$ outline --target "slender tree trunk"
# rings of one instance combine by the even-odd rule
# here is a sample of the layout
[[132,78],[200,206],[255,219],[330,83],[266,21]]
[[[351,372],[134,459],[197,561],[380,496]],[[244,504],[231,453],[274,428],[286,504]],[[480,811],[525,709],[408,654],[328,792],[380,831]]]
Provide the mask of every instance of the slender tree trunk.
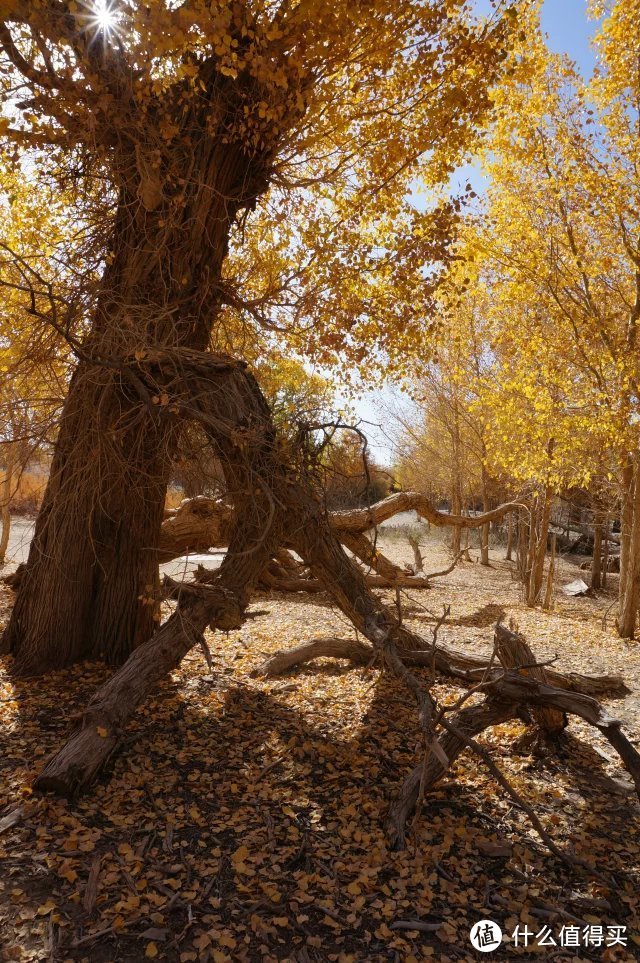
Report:
[[522,510],[518,515],[517,524],[517,568],[520,580],[524,592],[524,587],[528,581],[527,563],[528,557],[528,544],[530,535],[531,515]]
[[[174,421],[153,417],[170,400],[155,396],[141,397],[132,359],[141,360],[160,349],[179,346],[204,350],[219,303],[219,283],[231,224],[238,210],[252,203],[266,185],[263,156],[245,156],[239,145],[227,144],[208,135],[179,162],[176,175],[190,174],[178,207],[171,196],[156,206],[145,201],[145,174],[137,153],[122,158],[117,167],[132,179],[123,185],[113,233],[111,261],[105,270],[90,336],[83,346],[63,412],[51,473],[21,585],[2,646],[16,655],[15,671],[21,675],[35,674],[88,657],[101,657],[118,665],[153,632],[156,616],[155,596],[158,582],[158,541],[171,463],[179,435]],[[166,163],[176,166],[175,156]]]
[[609,545],[610,523],[609,513],[606,512],[603,527],[604,550],[603,553],[603,562],[601,578],[601,585],[604,590],[607,585],[608,572],[609,566]]
[[601,574],[602,572],[602,519],[600,514],[596,513],[594,517],[594,524],[593,529],[594,535],[593,558],[591,576],[591,588],[597,590],[601,588],[602,582]]
[[556,561],[556,535],[554,532],[551,542],[550,559],[547,577],[545,595],[543,606],[544,610],[551,610],[553,602],[553,590]]
[[505,557],[505,560],[512,561],[513,545],[514,538],[513,527],[513,514],[509,512],[508,518],[507,541],[507,545]]
[[0,512],[2,527],[2,534],[0,538],[0,564],[4,564],[9,541],[11,522],[10,508],[11,496],[11,488],[15,464],[15,451],[13,443],[8,443],[5,447],[5,472],[2,482],[0,498]]
[[629,477],[629,488],[625,488],[625,501],[623,516],[627,530],[625,534],[628,538],[624,567],[624,582],[621,570],[618,633],[623,638],[633,639],[635,636],[638,608],[640,601],[640,483],[638,463],[634,458]]
[[622,471],[622,486],[620,520],[620,567],[619,590],[619,601],[621,606],[625,593],[628,571],[629,550],[633,521],[633,507],[634,473],[632,459],[627,456]]
[[528,527],[528,543],[526,553],[526,561],[521,572],[523,580],[525,601],[528,606],[534,606],[539,602],[544,580],[544,563],[546,558],[550,516],[553,499],[552,491],[547,487],[536,499],[532,509]]
[[[462,486],[461,444],[457,403],[453,400],[453,421],[451,437],[452,458],[451,463],[451,510],[454,515],[461,514],[463,505]],[[461,552],[461,533],[459,528],[453,527],[451,534],[450,549],[456,557]]]
[[[460,481],[459,477],[454,477],[452,481],[451,514],[458,515],[462,513],[462,500],[460,488]],[[461,531],[459,527],[455,526],[451,530],[451,536],[450,545],[451,551],[454,555],[458,555],[461,550]]]
[[[481,527],[480,534],[480,563],[485,566],[490,566],[489,554],[490,524],[486,524]],[[483,464],[482,473],[482,479],[483,511],[486,512],[489,510],[489,498],[487,486],[487,477],[485,469]]]

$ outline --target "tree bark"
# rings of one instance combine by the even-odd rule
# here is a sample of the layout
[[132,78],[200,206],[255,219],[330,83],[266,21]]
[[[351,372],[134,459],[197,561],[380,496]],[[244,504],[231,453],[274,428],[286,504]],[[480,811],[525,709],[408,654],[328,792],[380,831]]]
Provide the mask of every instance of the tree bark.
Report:
[[167,435],[147,423],[143,434],[138,426],[124,437],[119,451],[110,451],[105,439],[118,410],[127,403],[116,386],[109,383],[100,370],[81,364],[74,376],[66,402],[48,484],[11,618],[5,633],[4,646],[16,656],[15,671],[23,675],[35,674],[93,656],[118,664],[153,631],[155,611],[152,599],[158,583],[158,563],[154,550],[160,527],[168,476]]
[[513,514],[510,512],[508,516],[507,543],[505,558],[505,560],[512,561],[513,545]]
[[[488,567],[490,564],[489,555],[490,523],[485,523],[480,530],[480,563]],[[483,463],[482,470],[483,502],[483,512],[488,514],[489,507],[488,480],[486,470]]]
[[[519,633],[508,629],[499,623],[496,627],[494,638],[496,653],[502,665],[506,668],[516,670],[519,674],[528,676],[545,684],[549,682],[545,668],[536,665],[536,659],[526,639]],[[557,735],[567,726],[567,719],[565,714],[554,709],[545,707],[532,709],[532,715],[537,724],[547,733],[551,735]]]
[[0,537],[0,565],[4,564],[9,541],[11,522],[10,506],[12,491],[11,489],[15,465],[15,452],[14,443],[10,442],[4,446],[5,460],[5,470],[1,488],[0,501],[0,516],[2,527],[2,533]]
[[603,559],[601,579],[601,586],[604,590],[607,586],[607,578],[609,566],[610,527],[610,518],[608,510],[605,515],[603,526],[603,534],[604,544]]
[[[630,472],[625,471],[625,483],[623,517],[624,528],[621,541],[621,565],[619,613],[617,625],[619,637],[631,639],[635,637],[638,609],[640,602],[640,480],[637,458],[630,462]],[[622,560],[624,550],[624,563]]]
[[601,575],[602,571],[602,533],[603,535],[601,515],[596,514],[594,518],[594,524],[593,529],[594,535],[593,560],[591,574],[591,588],[595,590],[600,590],[602,583]]
[[556,552],[557,542],[556,533],[553,533],[551,540],[550,556],[543,607],[546,610],[551,610],[553,602],[553,593],[556,562]]
[[533,607],[539,602],[544,579],[544,564],[547,552],[547,543],[553,495],[550,489],[546,488],[542,494],[536,499],[535,509],[532,511],[529,526],[529,540],[525,576],[525,601],[528,606]]
[[[158,588],[158,542],[170,469],[180,430],[176,421],[155,419],[153,410],[164,405],[163,395],[142,396],[132,357],[151,357],[158,348],[181,346],[204,349],[220,300],[220,279],[231,225],[238,210],[250,204],[265,187],[265,157],[244,155],[240,147],[207,134],[198,150],[189,150],[184,158],[168,157],[166,163],[190,174],[179,208],[168,198],[150,209],[145,197],[147,171],[133,147],[116,162],[125,179],[114,227],[111,260],[105,269],[89,338],[77,351],[80,357],[65,403],[48,485],[37,522],[24,575],[4,640],[4,648],[15,655],[15,672],[24,675],[35,674],[89,657],[99,657],[118,665],[155,630],[157,611],[153,600]],[[183,122],[193,125],[188,142],[198,123],[189,115]]]

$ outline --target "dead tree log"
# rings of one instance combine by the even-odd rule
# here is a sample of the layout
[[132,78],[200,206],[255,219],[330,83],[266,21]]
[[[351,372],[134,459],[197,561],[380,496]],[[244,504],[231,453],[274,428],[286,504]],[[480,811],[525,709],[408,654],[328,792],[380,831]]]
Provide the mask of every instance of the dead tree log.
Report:
[[[518,716],[524,707],[533,714],[545,708],[564,714],[576,715],[595,727],[607,738],[631,776],[640,799],[640,755],[622,732],[620,722],[609,716],[596,700],[583,694],[561,690],[507,670],[503,675],[485,683],[480,687],[487,695],[486,701],[479,705],[461,708],[451,719],[446,731],[439,739],[441,753],[433,753],[411,772],[389,809],[385,825],[390,841],[398,848],[403,845],[407,819],[419,800],[449,769],[451,765],[465,748],[473,748],[473,738],[484,730]],[[567,854],[557,853],[565,858]]]
[[[440,762],[433,779],[449,767],[457,746],[444,741],[451,735],[478,753],[495,769],[493,762],[468,733],[503,718],[520,705],[542,706],[578,714],[603,730],[622,757],[640,788],[640,757],[620,731],[619,724],[608,718],[594,700],[553,688],[536,679],[507,671],[497,677],[487,666],[477,690],[486,693],[487,706],[484,715],[446,717],[429,690],[406,666],[401,652],[411,650],[432,660],[434,668],[442,662],[468,681],[471,673],[453,669],[439,648],[407,630],[369,590],[363,573],[349,557],[327,521],[320,501],[298,467],[284,462],[264,400],[253,378],[240,365],[227,359],[176,349],[154,359],[150,366],[138,365],[147,380],[144,390],[170,393],[171,401],[166,416],[195,419],[203,426],[222,463],[230,492],[236,493],[233,535],[220,572],[201,577],[200,583],[183,589],[175,613],[94,696],[67,743],[50,759],[35,786],[71,795],[89,786],[117,745],[121,732],[138,705],[196,642],[203,642],[204,628],[233,628],[241,623],[251,590],[266,565],[283,544],[293,548],[352,623],[369,641],[376,660],[406,687],[415,700],[426,756]],[[397,843],[402,839],[405,824],[397,818],[387,824]],[[402,814],[406,813],[409,796],[404,785]],[[422,774],[417,783],[417,794],[428,784]]]
[[[293,648],[275,652],[254,673],[268,678],[283,674],[319,658],[330,658],[343,659],[358,665],[373,663],[375,656],[374,648],[360,641],[330,637],[311,640]],[[457,680],[463,684],[472,685],[495,676],[500,671],[495,669],[488,673],[489,660],[467,654],[438,642],[435,652],[421,639],[424,648],[417,650],[405,647],[402,651],[402,659],[409,665],[431,668],[434,664],[438,673]],[[621,677],[609,675],[591,676],[570,672],[565,674],[545,666],[546,681],[557,688],[594,696],[623,697],[630,691]]]
[[[146,391],[156,395],[167,392],[173,401],[160,416],[200,421],[223,465],[229,492],[236,492],[234,537],[214,585],[242,599],[241,607],[246,607],[246,596],[268,562],[283,544],[292,546],[343,611],[370,642],[388,668],[401,675],[405,670],[395,651],[408,637],[391,611],[370,593],[363,574],[348,556],[327,523],[320,500],[295,466],[284,462],[274,434],[270,414],[257,385],[244,366],[228,358],[174,348],[146,364],[136,363],[137,378],[147,378]],[[76,727],[68,743],[51,759],[36,785],[67,793],[79,791],[92,781],[112,751],[122,729],[141,701],[201,636],[206,624],[218,624],[208,602],[197,594],[195,602],[187,590],[186,599],[174,616],[151,637],[92,699],[85,720]],[[428,725],[431,698],[426,692],[419,697],[422,725]],[[411,636],[413,649],[426,646],[424,640]]]
[[[517,632],[508,629],[499,623],[495,628],[494,640],[496,653],[502,665],[506,668],[510,668],[546,684],[548,681],[546,668],[536,665],[536,660],[524,636]],[[533,718],[543,731],[551,735],[561,732],[567,725],[566,715],[552,708],[543,707],[532,709]]]
[[159,545],[159,563],[167,562],[187,554],[205,552],[212,547],[228,546],[232,528],[233,506],[221,500],[203,496],[197,496],[183,501],[178,509],[169,512],[162,524]]
[[462,708],[456,715],[456,725],[459,735],[447,732],[439,738],[441,754],[430,753],[421,764],[414,768],[411,773],[405,780],[390,807],[385,820],[385,828],[392,848],[403,848],[407,820],[415,808],[421,792],[426,793],[443,777],[461,753],[466,749],[468,744],[464,736],[472,737],[481,733],[488,728],[508,721],[518,715],[517,707],[512,704],[486,701],[481,704]]
[[193,590],[182,598],[176,611],[151,639],[135,650],[124,665],[92,698],[68,741],[47,763],[35,781],[34,788],[72,797],[91,784],[120,743],[125,725],[138,706],[167,674],[178,666],[185,654],[200,640],[207,625],[215,629],[231,629],[242,625],[243,597],[225,586],[231,582],[221,575],[218,585],[204,587],[196,594]]
[[365,665],[373,663],[375,659],[375,652],[372,646],[357,640],[350,640],[332,637],[325,637],[312,640],[290,649],[278,651],[273,655],[254,672],[254,676],[269,678],[284,674],[294,668],[319,658],[325,658],[346,659],[354,665]]
[[[365,567],[364,571],[366,583],[370,587],[386,588],[391,587],[409,587],[415,589],[429,589],[430,585],[426,577],[418,576],[394,564],[375,548],[365,535],[347,536],[340,540]],[[308,567],[301,563],[296,563],[286,549],[280,551],[278,558],[270,561],[261,576],[259,583],[269,589],[285,592],[320,592],[325,590],[322,584],[310,574]],[[288,555],[293,565],[282,565],[283,555]],[[441,573],[435,573],[428,578],[436,577]]]
[[462,529],[474,529],[502,518],[506,513],[525,507],[520,503],[506,503],[488,512],[472,516],[451,514],[437,510],[431,501],[426,495],[416,492],[397,492],[367,508],[348,511],[340,511],[329,514],[331,527],[341,531],[366,531],[377,526],[400,512],[415,511],[419,516],[437,527],[454,527]]
[[[514,510],[518,505],[509,503],[481,516],[451,515],[437,510],[427,496],[414,492],[401,492],[390,496],[368,508],[328,513],[327,522],[344,546],[369,569],[367,580],[371,587],[404,587],[416,589],[429,589],[431,579],[444,576],[453,570],[462,553],[457,554],[453,565],[443,571],[425,575],[421,570],[413,571],[400,567],[384,556],[364,534],[400,512],[414,510],[419,516],[439,527],[477,528]],[[223,547],[227,546],[233,511],[232,506],[221,499],[198,496],[183,501],[179,508],[171,512],[162,524],[158,558],[160,562],[166,562],[189,553],[202,552],[212,547]],[[263,578],[267,587],[283,591],[321,591],[320,585],[300,573],[279,576],[272,565]]]
[[[408,511],[415,511],[419,516],[437,527],[457,527],[463,529],[474,529],[497,520],[510,512],[526,507],[519,503],[506,503],[486,513],[475,515],[455,515],[439,511],[425,494],[415,492],[397,492],[367,508],[331,512],[326,515],[327,522],[343,541],[343,535],[354,537],[373,529],[397,514]],[[184,554],[186,550],[195,551],[194,545],[198,545],[198,552],[210,537],[207,547],[223,547],[227,544],[222,533],[228,533],[229,518],[233,509],[225,501],[198,495],[195,499],[187,499],[163,522],[161,540],[162,561],[167,561]]]

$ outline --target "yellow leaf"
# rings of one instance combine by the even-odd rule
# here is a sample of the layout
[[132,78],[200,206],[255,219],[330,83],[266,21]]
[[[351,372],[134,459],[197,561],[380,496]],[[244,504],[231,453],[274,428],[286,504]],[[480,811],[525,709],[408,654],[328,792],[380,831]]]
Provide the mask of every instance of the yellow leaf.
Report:
[[103,737],[101,738],[106,738],[108,735],[108,731],[106,728],[98,726],[96,730],[99,736]]
[[152,940],[147,946],[145,952],[145,956],[149,958],[155,958],[158,954],[158,949],[156,944]]
[[234,853],[232,857],[232,862],[236,863],[240,863],[244,861],[249,855],[249,850],[245,845],[241,845]]

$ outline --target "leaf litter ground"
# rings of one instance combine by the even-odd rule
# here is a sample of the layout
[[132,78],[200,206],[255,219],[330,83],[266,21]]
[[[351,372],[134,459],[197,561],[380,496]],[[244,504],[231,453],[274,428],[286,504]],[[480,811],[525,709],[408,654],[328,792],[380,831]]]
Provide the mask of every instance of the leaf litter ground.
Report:
[[[237,632],[209,639],[216,668],[212,675],[199,651],[191,653],[128,727],[124,748],[91,794],[74,801],[32,795],[29,785],[48,754],[61,744],[75,715],[110,671],[92,663],[36,680],[13,682],[3,666],[0,687],[3,746],[0,794],[0,946],[3,960],[143,961],[383,961],[509,959],[575,961],[640,959],[640,805],[609,747],[590,727],[574,720],[559,751],[538,756],[513,748],[526,729],[519,722],[497,727],[484,737],[496,760],[557,841],[613,878],[614,890],[575,875],[544,850],[524,815],[467,753],[461,756],[447,779],[426,800],[404,852],[389,852],[381,826],[388,802],[418,757],[415,709],[406,692],[376,668],[356,669],[326,658],[273,681],[250,676],[268,654],[320,635],[350,635],[350,628],[324,597],[259,596],[251,607],[269,611]],[[640,735],[640,646],[624,643],[601,624],[616,586],[594,599],[557,598],[552,614],[524,608],[508,564],[495,552],[490,570],[467,562],[426,592],[414,592],[403,601],[405,621],[426,636],[446,602],[453,610],[438,638],[478,654],[491,652],[492,627],[500,611],[516,619],[539,659],[559,655],[558,668],[623,674],[633,694],[607,704],[637,746]],[[470,927],[483,917],[497,921],[507,935],[519,924],[537,932],[546,924],[557,936],[562,925],[617,924],[628,927],[628,948],[525,949],[508,942],[489,956],[477,953],[469,942]],[[440,541],[431,541],[425,569],[437,568],[445,558]],[[444,681],[436,686],[441,701],[454,701],[461,689]],[[406,548],[386,535],[383,550],[399,559]],[[566,563],[560,577],[575,577],[575,567]]]

